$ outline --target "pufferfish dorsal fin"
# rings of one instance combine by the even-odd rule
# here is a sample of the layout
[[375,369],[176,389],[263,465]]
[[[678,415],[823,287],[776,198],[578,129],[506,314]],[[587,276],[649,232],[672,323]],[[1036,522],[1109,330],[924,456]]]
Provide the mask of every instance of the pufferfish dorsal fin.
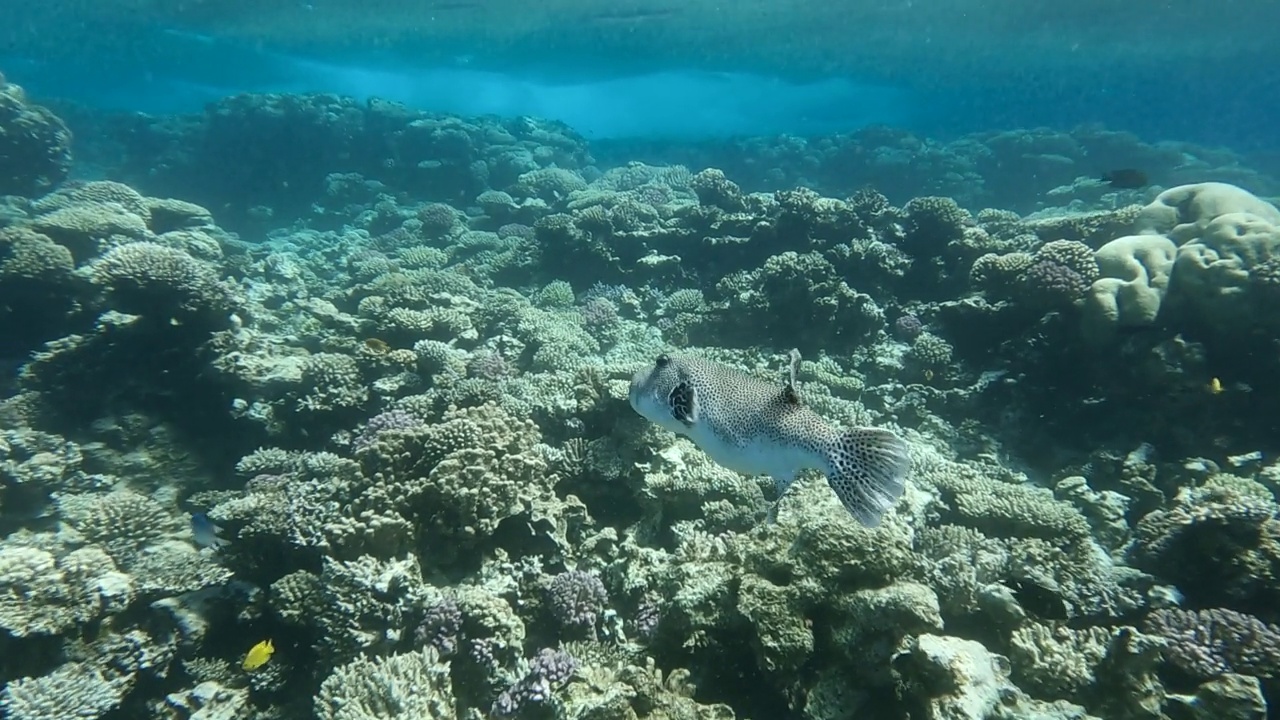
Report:
[[802,401],[799,392],[799,384],[796,378],[797,370],[801,359],[801,355],[797,349],[792,349],[789,354],[789,366],[787,379],[784,383],[781,393],[781,398],[784,405],[797,406],[801,405]]
[[672,415],[675,419],[688,426],[694,425],[698,419],[698,403],[696,390],[688,380],[677,383],[672,389],[668,397],[668,401]]

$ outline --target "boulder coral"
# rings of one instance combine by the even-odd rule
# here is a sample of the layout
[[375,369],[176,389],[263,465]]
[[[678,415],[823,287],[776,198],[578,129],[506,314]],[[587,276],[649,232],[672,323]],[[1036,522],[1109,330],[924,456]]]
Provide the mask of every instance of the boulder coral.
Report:
[[1259,325],[1274,324],[1273,314],[1266,311],[1268,279],[1280,257],[1280,210],[1238,187],[1223,183],[1201,183],[1168,189],[1140,211],[1135,222],[1137,234],[1116,239],[1098,249],[1096,256],[1102,274],[1087,293],[1084,333],[1092,339],[1107,339],[1119,328],[1149,326],[1174,313],[1216,332],[1237,335]]
[[0,74],[0,195],[14,195],[35,196],[50,191],[68,176],[72,165],[71,133],[66,124],[47,108],[30,102],[20,86],[7,82]]

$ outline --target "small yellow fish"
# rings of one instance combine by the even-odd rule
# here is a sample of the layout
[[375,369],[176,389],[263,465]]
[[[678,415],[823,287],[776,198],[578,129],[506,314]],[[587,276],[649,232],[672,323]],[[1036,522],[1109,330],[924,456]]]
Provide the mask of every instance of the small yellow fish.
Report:
[[384,341],[378,338],[368,338],[363,342],[368,350],[376,354],[384,354],[390,351],[391,349],[390,345]]
[[1220,394],[1223,390],[1223,386],[1219,378],[1215,377],[1211,379],[1208,385],[1208,389],[1211,394]]
[[246,671],[252,671],[259,668],[268,662],[274,652],[274,648],[272,640],[268,639],[260,642],[253,646],[247,653],[242,663],[242,669]]

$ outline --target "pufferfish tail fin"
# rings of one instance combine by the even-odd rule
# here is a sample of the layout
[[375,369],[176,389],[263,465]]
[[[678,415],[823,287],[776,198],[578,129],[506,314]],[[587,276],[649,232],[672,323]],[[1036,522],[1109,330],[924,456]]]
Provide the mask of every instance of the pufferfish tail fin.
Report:
[[885,512],[892,507],[905,492],[905,485],[911,462],[908,442],[889,430],[867,427],[856,427],[841,431],[826,451],[827,478],[831,487],[846,509],[865,527],[878,527]]

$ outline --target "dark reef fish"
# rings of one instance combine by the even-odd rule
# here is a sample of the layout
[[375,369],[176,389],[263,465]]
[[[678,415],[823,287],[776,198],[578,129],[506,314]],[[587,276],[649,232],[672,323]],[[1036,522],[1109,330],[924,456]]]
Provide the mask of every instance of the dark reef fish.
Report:
[[1150,185],[1147,175],[1140,170],[1131,168],[1124,168],[1109,171],[1102,174],[1099,178],[1114,188],[1121,189],[1139,189]]
[[1029,615],[1044,620],[1068,620],[1070,613],[1068,605],[1058,592],[1036,581],[1026,578],[1013,578],[1002,583],[1011,590],[1018,603]]
[[779,499],[787,491],[799,471],[814,468],[822,470],[843,506],[862,524],[871,528],[879,524],[883,515],[903,494],[910,465],[909,447],[903,439],[888,430],[868,427],[840,428],[831,424],[801,402],[795,378],[800,356],[792,350],[789,381],[781,384],[769,383],[722,364],[692,356],[659,355],[653,365],[640,370],[631,381],[629,403],[641,415],[667,429],[688,437],[720,465],[740,473],[770,475],[775,481]]

